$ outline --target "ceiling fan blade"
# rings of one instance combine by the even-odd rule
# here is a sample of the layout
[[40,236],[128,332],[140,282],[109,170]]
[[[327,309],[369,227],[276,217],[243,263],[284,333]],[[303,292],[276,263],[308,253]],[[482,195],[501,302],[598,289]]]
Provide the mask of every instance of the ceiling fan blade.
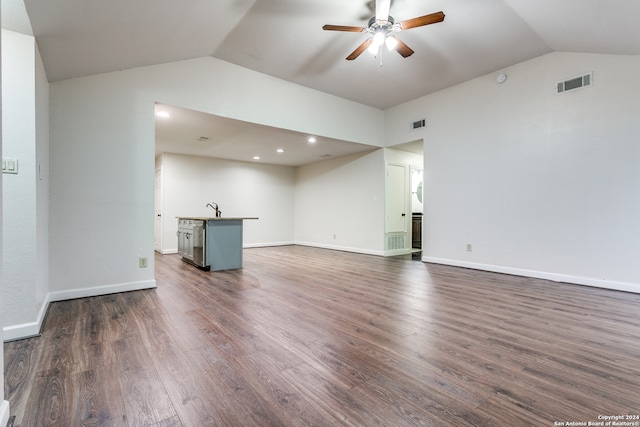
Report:
[[346,59],[347,60],[354,60],[370,46],[373,40],[374,39],[370,38],[366,40],[355,49]]
[[445,19],[445,15],[442,11],[423,16],[403,21],[399,23],[402,30],[405,30],[435,23],[441,22]]
[[375,0],[376,16],[376,20],[380,20],[387,21],[389,17],[390,5],[391,0]]
[[328,24],[323,26],[323,30],[339,31],[354,32],[361,32],[366,31],[366,28],[360,27],[351,26],[331,25]]
[[399,38],[395,38],[397,39],[397,44],[395,48],[396,51],[405,58],[410,56],[415,52],[401,40]]

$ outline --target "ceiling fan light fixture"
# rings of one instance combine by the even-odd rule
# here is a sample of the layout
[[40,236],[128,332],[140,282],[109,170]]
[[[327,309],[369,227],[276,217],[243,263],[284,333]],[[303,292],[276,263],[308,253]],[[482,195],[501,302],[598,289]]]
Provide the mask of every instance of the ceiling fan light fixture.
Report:
[[379,45],[378,45],[371,39],[372,41],[368,48],[367,47],[367,51],[373,55],[376,55],[379,49]]
[[397,47],[398,43],[398,39],[393,35],[391,35],[386,38],[385,43],[386,46],[389,51],[393,50]]
[[386,35],[384,31],[380,30],[375,33],[373,37],[373,42],[372,44],[376,46],[376,48],[381,46],[384,43],[385,39],[385,35]]
[[384,29],[378,29],[374,34],[372,38],[372,42],[367,49],[372,55],[377,55],[379,49],[385,42],[386,37],[387,33]]

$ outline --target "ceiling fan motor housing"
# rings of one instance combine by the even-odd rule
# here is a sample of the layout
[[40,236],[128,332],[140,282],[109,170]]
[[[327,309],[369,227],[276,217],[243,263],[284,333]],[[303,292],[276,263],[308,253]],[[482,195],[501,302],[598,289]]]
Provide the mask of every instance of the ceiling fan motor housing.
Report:
[[392,16],[388,16],[387,21],[376,20],[375,16],[368,21],[368,30],[373,33],[378,32],[376,31],[383,30],[387,32],[392,31],[395,22]]

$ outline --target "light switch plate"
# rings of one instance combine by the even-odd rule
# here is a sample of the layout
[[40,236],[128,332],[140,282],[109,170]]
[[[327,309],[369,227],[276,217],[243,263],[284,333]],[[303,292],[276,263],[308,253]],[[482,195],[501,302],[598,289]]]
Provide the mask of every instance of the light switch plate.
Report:
[[14,158],[3,158],[2,161],[2,173],[17,174],[18,172],[18,160]]

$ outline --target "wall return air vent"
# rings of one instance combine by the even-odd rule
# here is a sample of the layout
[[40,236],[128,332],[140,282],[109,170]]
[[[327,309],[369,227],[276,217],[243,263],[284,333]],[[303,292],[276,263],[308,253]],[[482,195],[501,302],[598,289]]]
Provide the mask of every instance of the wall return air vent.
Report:
[[421,120],[417,120],[410,123],[410,129],[413,130],[414,130],[425,127],[426,125],[426,119],[419,119]]
[[593,78],[592,73],[588,73],[580,76],[557,82],[556,87],[556,93],[558,94],[577,89],[579,88],[591,86]]

